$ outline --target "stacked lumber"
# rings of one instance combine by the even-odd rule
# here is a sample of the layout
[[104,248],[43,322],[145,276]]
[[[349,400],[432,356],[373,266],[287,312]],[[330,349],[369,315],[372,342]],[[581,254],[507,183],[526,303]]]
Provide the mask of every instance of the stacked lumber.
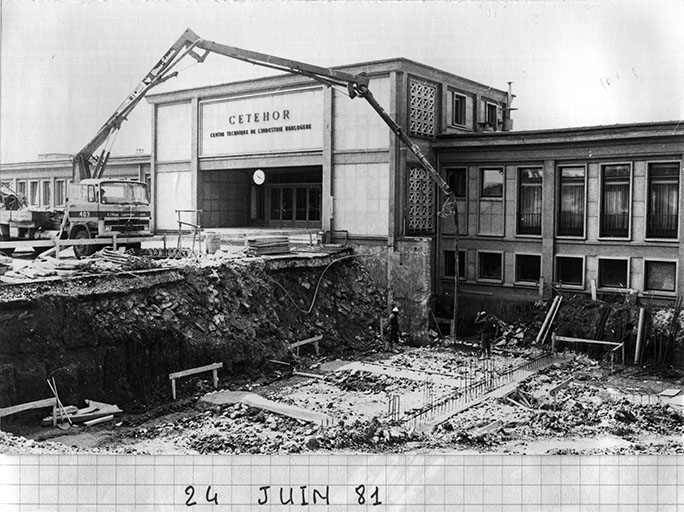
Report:
[[279,254],[290,252],[289,240],[287,236],[264,236],[262,237],[256,237],[247,239],[247,252],[254,255]]
[[81,272],[91,266],[88,262],[81,260],[76,261],[72,260],[58,260],[54,258],[48,257],[43,260],[36,260],[25,266],[14,270],[7,270],[3,275],[0,271],[0,282],[11,283],[23,283],[50,278],[57,278],[73,276]]

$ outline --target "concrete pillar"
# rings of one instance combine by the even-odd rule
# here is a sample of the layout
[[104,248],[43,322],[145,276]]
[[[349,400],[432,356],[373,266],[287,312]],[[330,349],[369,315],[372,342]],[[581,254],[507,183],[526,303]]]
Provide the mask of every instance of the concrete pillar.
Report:
[[333,178],[333,137],[332,137],[334,126],[334,98],[333,89],[326,86],[323,90],[323,137],[322,160],[322,182],[321,215],[322,229],[326,231],[333,229],[334,222],[333,199],[334,194],[332,176]]
[[[679,226],[678,235],[679,243],[678,247],[679,249],[677,271],[677,280],[678,280],[676,289],[679,296],[684,292],[684,194],[681,193],[681,183],[680,185],[680,190],[678,210],[679,218],[678,217]],[[684,162],[684,155],[677,156]],[[682,175],[680,172],[680,181]]]
[[150,167],[150,175],[151,179],[150,184],[150,199],[152,203],[150,224],[150,228],[153,233],[156,229],[156,219],[158,200],[157,202],[156,182],[157,142],[156,144],[157,136],[157,115],[158,105],[154,104],[153,103],[151,111],[151,127],[152,131],[151,142]]
[[203,204],[201,178],[199,174],[199,161],[198,157],[199,147],[199,99],[196,97],[191,100],[191,158],[190,162],[191,182],[191,188],[190,192],[191,196],[191,209],[202,209],[202,202]]
[[[397,138],[388,128],[389,146],[389,181],[388,236],[388,245],[394,247],[396,237],[401,235],[401,202],[399,194],[401,193],[401,182],[400,175],[403,163],[400,143]],[[403,107],[406,102],[398,100],[406,97],[406,77],[404,73],[391,72],[390,77],[390,104],[388,108],[388,113],[401,127],[405,128],[404,116],[405,112]]]
[[[556,183],[555,160],[545,160],[543,166],[542,211],[542,255],[541,274],[544,279],[544,282],[549,283],[553,282],[553,271],[555,248],[555,218],[556,210],[555,206],[556,190]],[[543,290],[544,298],[551,298],[551,288],[550,284]]]

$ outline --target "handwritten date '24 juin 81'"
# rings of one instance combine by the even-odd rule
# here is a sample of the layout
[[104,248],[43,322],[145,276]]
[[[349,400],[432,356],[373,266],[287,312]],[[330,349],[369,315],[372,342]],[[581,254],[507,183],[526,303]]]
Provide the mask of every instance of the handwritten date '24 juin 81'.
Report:
[[[258,488],[258,495],[255,504],[262,505],[310,505],[331,505],[331,500],[330,486],[318,488],[310,488],[305,485],[297,487],[281,487],[273,488],[267,485]],[[212,491],[211,486],[207,486],[204,495],[201,488],[196,490],[194,486],[188,485],[184,492],[186,497],[185,506],[190,507],[200,504],[219,505],[220,501],[218,493]],[[362,484],[354,487],[354,498],[357,504],[375,506],[381,505],[379,487],[367,487]]]

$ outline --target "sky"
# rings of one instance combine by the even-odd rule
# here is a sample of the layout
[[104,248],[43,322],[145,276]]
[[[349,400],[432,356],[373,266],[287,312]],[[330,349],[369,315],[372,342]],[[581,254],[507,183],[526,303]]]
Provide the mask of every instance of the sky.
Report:
[[[513,81],[514,130],[524,130],[678,120],[684,120],[684,0],[594,1],[529,0],[485,1],[255,1],[123,1],[37,1],[2,0],[0,7],[0,162],[34,161],[47,152],[73,154],[79,151],[187,27],[209,40],[326,67],[397,57],[409,58],[503,90]],[[179,65],[181,75],[153,90],[160,92],[274,75],[274,71],[214,55],[200,65],[190,58]],[[151,134],[150,106],[144,99],[121,128],[112,154],[129,155],[139,150],[149,154]]]

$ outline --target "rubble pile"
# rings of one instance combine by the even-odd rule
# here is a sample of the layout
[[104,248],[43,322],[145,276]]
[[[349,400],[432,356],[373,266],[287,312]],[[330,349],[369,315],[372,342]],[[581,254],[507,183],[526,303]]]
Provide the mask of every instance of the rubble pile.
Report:
[[59,443],[36,441],[19,436],[0,430],[0,442],[1,452],[5,455],[22,454],[20,455],[35,454],[47,454],[51,453],[58,454],[66,454],[79,452],[73,448],[67,447]]
[[400,387],[404,392],[418,390],[421,386],[420,382],[407,379],[399,379],[386,375],[373,374],[356,370],[345,370],[337,373],[329,380],[339,388],[345,391],[355,391],[363,393],[374,394],[395,390]]
[[326,427],[267,412],[241,404],[237,404],[217,410],[212,410],[171,421],[163,421],[151,426],[138,425],[118,435],[128,440],[118,450],[135,453],[134,445],[145,440],[163,445],[170,441],[185,453],[214,454],[265,454],[294,453],[346,449],[370,452],[386,450],[420,437],[408,429],[377,418],[347,422],[341,421],[335,425]]
[[[80,403],[85,397],[130,408],[167,398],[170,393],[168,373],[221,361],[228,375],[256,369],[267,359],[292,359],[289,343],[319,334],[325,335],[320,344],[324,350],[341,353],[376,344],[374,328],[385,304],[384,296],[354,258],[334,264],[322,276],[322,268],[267,269],[262,259],[217,261],[205,265],[184,263],[162,275],[118,273],[83,287],[72,281],[40,285],[40,293],[21,295],[21,300],[3,304],[0,296],[0,360],[0,406],[34,400],[45,397],[47,376],[54,372],[65,403]],[[193,378],[180,381],[179,392],[192,385]],[[20,290],[13,290],[13,300]]]
[[[684,431],[684,417],[669,405],[661,403],[645,404],[637,403],[619,390],[609,388],[605,383],[613,378],[594,361],[585,356],[579,356],[565,365],[553,364],[522,382],[516,390],[499,400],[490,399],[439,425],[435,430],[435,446],[446,447],[451,446],[468,447],[483,451],[498,450],[513,443],[530,443],[540,439],[588,439],[604,437],[622,439],[628,444],[638,445],[645,436],[675,437],[680,439],[679,446],[664,445],[649,448],[655,453],[669,446],[677,453],[684,453],[684,446],[681,442]],[[553,393],[549,393],[562,381],[569,384]],[[624,447],[615,453],[630,453]],[[593,453],[614,453],[596,449]]]

